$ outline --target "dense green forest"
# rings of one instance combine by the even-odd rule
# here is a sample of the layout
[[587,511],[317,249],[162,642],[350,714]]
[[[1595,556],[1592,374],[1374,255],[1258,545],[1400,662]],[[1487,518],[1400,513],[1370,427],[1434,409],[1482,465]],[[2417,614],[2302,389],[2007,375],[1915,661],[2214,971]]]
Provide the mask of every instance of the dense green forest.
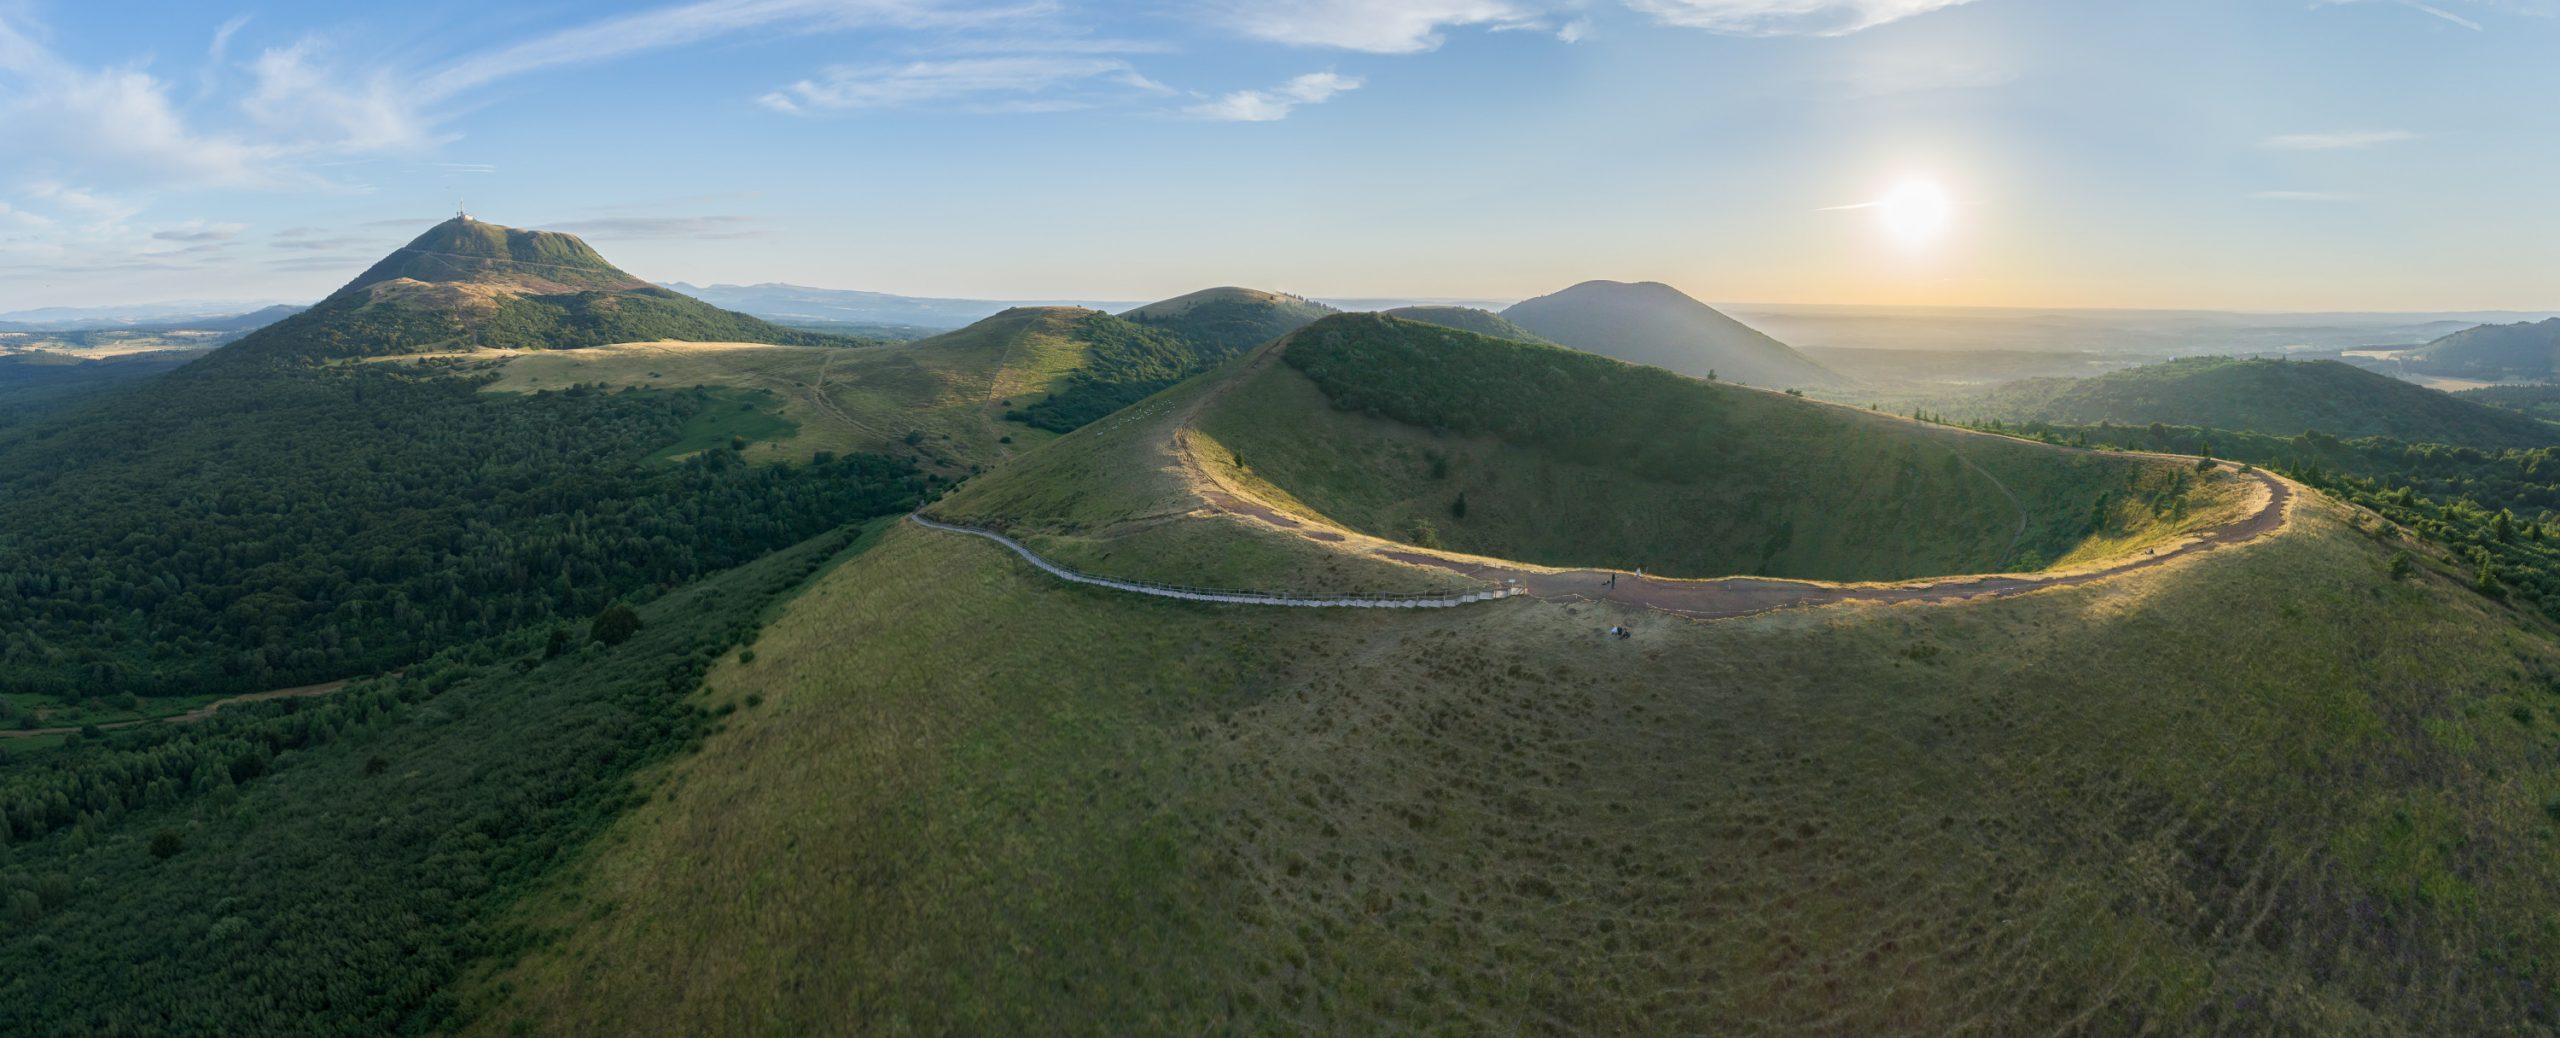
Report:
[[2467,444],[2486,447],[2531,447],[2560,443],[2560,426],[2338,362],[2201,357],[2174,360],[2087,378],[2026,380],[2005,385],[1944,408],[1966,416],[2069,425],[2159,422],[2291,436],[2311,429],[2343,437],[2387,436],[2409,441]]
[[2560,421],[2560,386],[2544,385],[2499,385],[2461,391],[2453,394],[2456,398],[2490,406],[2515,411],[2548,421]]
[[397,301],[373,301],[361,292],[336,296],[295,317],[252,334],[208,358],[214,365],[229,366],[448,351],[479,347],[529,349],[574,348],[618,343],[665,340],[758,342],[782,345],[854,346],[877,345],[878,341],[787,328],[713,307],[661,288],[609,292],[599,291],[511,297],[498,301],[494,315],[468,321],[453,310],[407,305]]
[[1088,346],[1087,359],[1049,396],[1005,417],[1055,432],[1069,432],[1220,363],[1237,351],[1213,343],[1191,340],[1098,312],[1076,321],[1076,338]]
[[201,352],[172,350],[141,353],[89,360],[44,353],[0,354],[0,430],[34,421],[94,394],[162,375],[198,358]]
[[395,669],[437,649],[563,615],[580,615],[641,588],[678,584],[850,522],[911,507],[925,484],[908,464],[877,456],[817,457],[801,464],[753,467],[718,449],[676,464],[643,462],[719,399],[706,392],[572,390],[523,396],[480,394],[480,379],[450,363],[325,366],[199,365],[46,420],[0,431],[0,690],[86,696],[254,691]]
[[[279,700],[233,707],[197,724],[163,724],[75,738],[57,749],[18,752],[0,773],[0,1034],[416,1034],[454,1023],[458,1007],[448,988],[476,959],[505,959],[537,939],[507,909],[620,813],[650,796],[631,782],[636,770],[685,751],[719,728],[719,717],[686,702],[712,662],[751,640],[769,610],[821,567],[858,549],[862,528],[841,528],[631,609],[616,603],[591,620],[532,626],[446,650],[394,677],[367,681],[325,698]],[[637,620],[614,631],[608,616]]]

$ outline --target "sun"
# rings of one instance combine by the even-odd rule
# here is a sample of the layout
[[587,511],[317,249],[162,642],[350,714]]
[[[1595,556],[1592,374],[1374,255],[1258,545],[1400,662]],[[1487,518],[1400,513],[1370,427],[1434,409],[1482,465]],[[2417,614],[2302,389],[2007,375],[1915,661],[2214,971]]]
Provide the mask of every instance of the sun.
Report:
[[1880,225],[1893,240],[1910,249],[1932,244],[1944,236],[1952,221],[1954,205],[1948,193],[1933,179],[1909,179],[1899,183],[1872,204]]

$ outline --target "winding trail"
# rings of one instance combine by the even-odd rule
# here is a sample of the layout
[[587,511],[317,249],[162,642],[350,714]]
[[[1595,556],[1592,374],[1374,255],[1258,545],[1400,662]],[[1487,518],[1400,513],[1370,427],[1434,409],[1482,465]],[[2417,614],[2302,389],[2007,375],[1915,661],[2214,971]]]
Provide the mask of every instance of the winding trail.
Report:
[[[1550,602],[1600,602],[1698,619],[1723,619],[1792,608],[1851,602],[1895,603],[1949,602],[2013,596],[2041,590],[2085,586],[2276,534],[2290,523],[2295,487],[2263,470],[2246,470],[2262,496],[2247,513],[2219,526],[2104,563],[2047,575],[1990,574],[1950,576],[1888,583],[1848,584],[1756,577],[1693,579],[1642,578],[1609,569],[1564,569],[1417,547],[1345,529],[1322,518],[1290,514],[1222,476],[1196,453],[1193,433],[1200,413],[1279,356],[1281,346],[1263,349],[1220,385],[1198,397],[1173,417],[1167,449],[1203,511],[1245,519],[1334,548],[1443,571],[1482,582],[1499,598],[1523,595]],[[1046,571],[1071,581],[1153,594],[1152,587],[1075,573],[1057,567],[1001,535],[917,518],[921,525],[998,540]],[[1997,478],[1962,458],[2020,509],[2020,525],[2010,544],[2013,552],[2030,519],[2021,501]],[[1313,602],[1250,594],[1208,599],[1246,604],[1292,605]],[[2142,452],[2103,452],[2045,444],[2056,451],[2162,458],[2192,464],[2199,459]],[[1946,428],[1962,435],[1993,435]]]
[[1300,596],[1179,587],[1090,575],[1055,564],[1015,540],[994,531],[940,522],[912,513],[907,518],[926,528],[979,537],[1001,544],[1037,568],[1066,581],[1156,597],[1226,604],[1319,608],[1445,608],[1512,597],[1522,592],[1508,587],[1440,596],[1396,598],[1348,596]]
[[[95,726],[102,730],[112,730],[162,722],[189,723],[206,719],[228,706],[275,699],[311,697],[333,693],[350,685],[354,679],[342,679],[336,681],[234,696],[214,701],[180,714],[100,724]],[[82,726],[58,726],[32,729],[0,730],[0,738],[24,738],[78,732]]]

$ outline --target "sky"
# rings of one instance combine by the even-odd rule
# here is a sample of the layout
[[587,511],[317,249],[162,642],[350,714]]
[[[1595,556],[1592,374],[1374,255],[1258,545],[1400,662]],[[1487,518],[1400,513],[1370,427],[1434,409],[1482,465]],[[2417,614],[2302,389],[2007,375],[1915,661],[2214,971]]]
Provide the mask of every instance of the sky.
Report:
[[577,232],[633,274],[659,281],[798,284],[944,297],[1148,299],[1226,283],[1328,297],[1521,298],[1595,278],[1663,281],[1718,302],[2371,311],[2560,310],[2560,0],[702,0],[652,5],[523,0],[388,4],[0,0],[0,310],[183,300],[310,301],[462,205],[489,222]]

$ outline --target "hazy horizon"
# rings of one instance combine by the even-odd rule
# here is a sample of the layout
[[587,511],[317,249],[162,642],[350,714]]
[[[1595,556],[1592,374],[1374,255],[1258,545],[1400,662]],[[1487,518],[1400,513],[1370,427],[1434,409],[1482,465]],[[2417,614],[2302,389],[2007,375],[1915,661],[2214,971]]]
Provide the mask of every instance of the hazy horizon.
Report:
[[315,299],[463,203],[490,222],[577,232],[641,277],[698,284],[780,282],[942,298],[1159,298],[1219,282],[1317,297],[1525,298],[1593,278],[1666,281],[1702,299],[1809,305],[2394,313],[2547,312],[2560,306],[2560,215],[2539,181],[2560,151],[2559,90],[2560,3],[2538,0],[2099,3],[2094,0],[1295,0],[1172,11],[1121,4],[960,0],[705,0],[648,7],[474,4],[347,13],[319,3],[176,10],[156,19],[44,1],[0,12],[0,127],[17,145],[0,162],[0,311],[187,298]]

